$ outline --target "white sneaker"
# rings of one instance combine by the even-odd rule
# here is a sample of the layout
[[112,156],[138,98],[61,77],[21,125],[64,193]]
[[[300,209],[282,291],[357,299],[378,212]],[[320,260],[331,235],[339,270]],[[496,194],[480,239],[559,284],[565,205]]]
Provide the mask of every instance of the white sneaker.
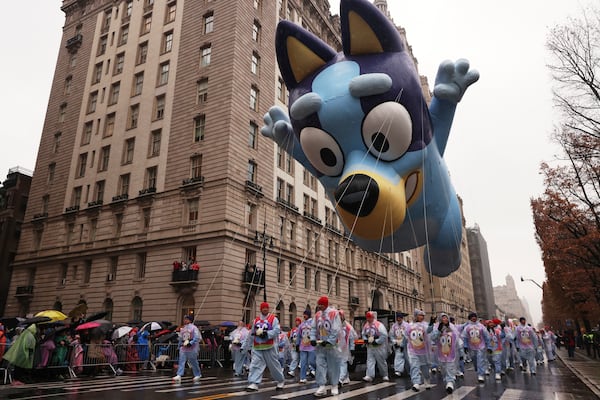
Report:
[[327,395],[327,391],[326,386],[319,386],[319,387],[315,393],[314,392],[314,396],[318,397],[322,397]]
[[305,379],[300,379],[299,382],[300,384],[304,384],[308,381]]
[[177,375],[172,378],[173,383],[181,383],[181,376]]
[[246,391],[258,391],[258,385],[253,383],[251,384],[246,387]]
[[285,386],[285,382],[283,380],[282,382],[278,382],[276,386],[276,390],[282,390],[284,387]]
[[484,376],[480,376],[482,375],[478,376],[478,378],[477,378],[479,383],[481,383],[485,382],[485,380]]
[[386,376],[382,378],[384,382],[389,382],[389,378],[390,377]]
[[448,382],[446,385],[446,391],[448,394],[452,394],[454,389],[454,386],[452,382]]
[[342,385],[349,384],[350,382],[350,381],[349,377],[346,377],[346,378],[340,381],[340,382]]
[[364,376],[363,379],[363,381],[368,382],[372,382],[373,380],[374,379],[368,376]]
[[464,374],[463,372],[459,372],[455,375],[460,378],[464,378]]
[[287,373],[290,377],[294,377],[295,375],[296,374],[292,371],[288,371]]
[[339,393],[339,389],[337,385],[333,385],[331,388],[331,395],[334,396],[338,395]]
[[418,392],[420,389],[420,385],[418,384],[413,384],[412,386],[412,390],[416,392]]
[[313,370],[311,370],[310,372],[310,376],[311,374],[314,378],[316,376],[316,372]]
[[496,373],[495,375],[495,379],[497,380],[501,380],[501,376],[500,373]]

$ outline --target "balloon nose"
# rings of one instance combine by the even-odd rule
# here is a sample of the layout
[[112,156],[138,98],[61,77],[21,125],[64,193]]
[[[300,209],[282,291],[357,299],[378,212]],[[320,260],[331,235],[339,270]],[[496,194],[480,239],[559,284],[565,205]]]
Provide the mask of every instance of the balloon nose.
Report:
[[369,215],[376,206],[379,196],[379,187],[376,181],[368,175],[362,174],[355,174],[348,177],[342,181],[335,191],[334,195],[339,207],[348,212],[354,215],[361,217]]

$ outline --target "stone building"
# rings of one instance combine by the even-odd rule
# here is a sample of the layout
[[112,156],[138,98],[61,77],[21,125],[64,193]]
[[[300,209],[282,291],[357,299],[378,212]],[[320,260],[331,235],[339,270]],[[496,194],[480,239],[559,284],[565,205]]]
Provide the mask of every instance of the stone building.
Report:
[[[339,18],[331,15],[327,0],[196,0],[63,0],[65,22],[25,218],[11,282],[6,314],[22,315],[48,308],[68,310],[85,301],[90,312],[105,310],[113,320],[179,320],[188,312],[210,321],[249,319],[265,296],[286,326],[323,293],[351,316],[371,308],[408,309],[424,305],[419,251],[394,254],[377,254],[363,251],[350,241],[318,181],[259,131],[263,116],[273,103],[284,107],[288,96],[277,69],[273,43],[276,25],[281,18],[291,19],[340,49]],[[195,259],[200,267],[196,274],[182,269],[182,264],[191,265]],[[21,287],[29,287],[27,294],[18,293]]]
[[517,319],[524,315],[528,322],[533,323],[528,309],[521,300],[518,295],[513,277],[510,274],[505,277],[506,285],[496,286],[493,287],[494,296],[497,306],[504,311],[506,318]]

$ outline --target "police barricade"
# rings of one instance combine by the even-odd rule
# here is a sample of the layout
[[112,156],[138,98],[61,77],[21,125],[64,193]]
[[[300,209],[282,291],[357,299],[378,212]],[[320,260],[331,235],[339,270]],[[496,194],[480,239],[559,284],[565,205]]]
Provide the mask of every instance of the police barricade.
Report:
[[11,370],[10,372],[8,361],[2,359],[2,355],[10,348],[10,344],[1,344],[0,346],[0,350],[2,354],[0,356],[0,374],[2,375],[3,379],[3,384],[12,383],[12,379]]
[[155,359],[155,346],[150,345],[128,344],[116,344],[114,347],[114,352],[117,360],[115,364],[117,368],[127,371],[135,371],[145,369],[151,369],[156,372],[156,367],[153,360]]
[[112,343],[102,343],[84,344],[74,343],[71,352],[69,370],[71,377],[77,377],[77,375],[86,371],[92,374],[96,374],[104,370],[110,370],[113,374],[117,375],[117,368],[118,360]]
[[[154,356],[153,361],[156,368],[160,368],[171,367],[179,361],[179,344],[167,343],[169,344],[155,344],[153,347],[153,354]],[[223,368],[224,352],[221,346],[215,348],[206,344],[199,344],[198,360],[200,364],[217,365]]]

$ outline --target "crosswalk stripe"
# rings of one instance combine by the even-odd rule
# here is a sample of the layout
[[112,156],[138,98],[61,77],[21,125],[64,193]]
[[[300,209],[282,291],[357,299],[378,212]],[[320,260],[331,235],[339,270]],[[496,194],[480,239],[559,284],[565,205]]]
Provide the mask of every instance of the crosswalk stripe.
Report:
[[[509,388],[504,391],[499,399],[500,400],[518,400],[524,398],[531,399],[535,399],[536,397],[535,396],[531,397],[530,397],[532,393],[530,391],[529,393],[525,391],[518,389],[511,389]],[[528,393],[527,395],[525,394]]]
[[[152,382],[141,387],[138,385],[132,384],[130,388],[125,388],[120,391],[127,392],[143,390],[147,389],[152,386],[163,386],[167,385],[169,386],[176,385],[180,386],[185,383],[180,384],[176,384],[172,383],[172,379],[171,378],[163,380]],[[218,380],[216,377],[202,377],[200,383]],[[215,385],[217,386],[221,386],[227,383],[222,382]],[[202,387],[211,387],[210,385],[206,385]],[[190,379],[189,383],[193,383]]]
[[[272,391],[275,387],[274,383],[275,384],[277,382],[271,381],[269,386],[265,386],[261,388],[257,391],[249,392],[245,391],[245,390],[237,392],[227,393],[228,397],[234,397],[245,396],[250,394],[267,392],[268,391]],[[295,384],[286,385],[285,388],[292,388],[297,387],[304,384],[295,383]],[[202,391],[193,391],[188,393],[192,394],[200,394],[204,392]],[[247,385],[243,385],[244,388]]]
[[341,393],[338,395],[328,397],[324,399],[334,399],[341,400],[353,397],[381,389],[383,389],[390,386],[394,386],[396,384],[393,382],[383,382],[378,384],[366,386],[360,389],[350,391]]
[[469,393],[475,389],[475,387],[471,386],[462,386],[453,391],[453,393],[447,396],[440,400],[450,400],[458,398],[456,397],[461,397],[461,398],[468,395]]
[[407,390],[385,398],[380,399],[383,400],[400,400],[407,399],[418,394],[423,392],[423,390],[420,392],[415,392],[409,389],[407,389]]
[[[276,400],[284,400],[305,395],[312,394],[316,391],[316,388],[312,387],[307,389],[300,391],[292,393],[287,393],[275,396],[272,396],[271,399]],[[354,386],[361,383],[362,382],[356,381],[351,381],[350,383],[343,386],[344,388]],[[330,391],[331,387],[329,384],[326,388]]]

